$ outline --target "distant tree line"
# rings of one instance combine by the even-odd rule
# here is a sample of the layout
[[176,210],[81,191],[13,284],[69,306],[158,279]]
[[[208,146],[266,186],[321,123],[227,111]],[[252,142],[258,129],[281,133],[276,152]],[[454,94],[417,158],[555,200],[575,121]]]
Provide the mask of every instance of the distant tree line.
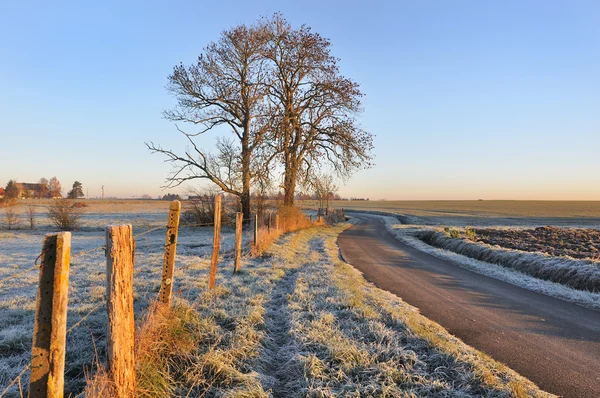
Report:
[[[165,155],[174,168],[167,180],[167,187],[174,187],[191,180],[202,179],[210,181],[222,191],[239,197],[245,218],[250,217],[251,188],[263,195],[275,186],[283,189],[283,205],[293,206],[297,187],[310,187],[316,191],[314,184],[315,177],[326,170],[343,179],[348,178],[355,170],[371,167],[373,136],[360,127],[357,117],[362,111],[361,100],[362,95],[358,83],[340,74],[339,59],[331,55],[331,42],[306,26],[294,27],[279,13],[250,25],[239,25],[224,31],[218,40],[205,47],[194,64],[175,66],[166,86],[177,102],[176,108],[164,112],[164,117],[176,123],[177,130],[184,135],[190,148],[180,153],[150,142],[146,144],[151,151]],[[218,127],[231,130],[231,138],[218,138],[215,153],[208,152],[198,146],[195,138]],[[193,130],[180,128],[179,123],[192,126]]]

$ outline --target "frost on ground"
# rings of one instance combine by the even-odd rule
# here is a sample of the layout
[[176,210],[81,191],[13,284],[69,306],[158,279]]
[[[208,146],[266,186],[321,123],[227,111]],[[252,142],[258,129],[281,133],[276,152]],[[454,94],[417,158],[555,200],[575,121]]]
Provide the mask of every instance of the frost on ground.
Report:
[[414,232],[415,236],[430,245],[464,255],[471,258],[513,269],[540,279],[561,284],[574,289],[597,293],[600,292],[600,262],[589,259],[577,259],[565,256],[555,256],[541,252],[531,252],[506,248],[481,242],[476,242],[462,237],[459,231],[455,229],[457,236],[453,236],[447,231],[437,229]]
[[[528,253],[515,250],[503,249],[481,243],[467,242],[463,239],[456,239],[447,237],[443,230],[420,225],[413,225],[399,224],[399,219],[389,215],[380,216],[391,234],[402,242],[419,250],[484,275],[499,279],[517,286],[580,305],[591,309],[600,310],[600,293],[575,289],[563,283],[558,283],[525,273],[528,267],[537,267],[541,270],[558,270],[566,275],[584,275],[588,273],[596,279],[598,274],[598,264],[589,260],[580,260],[555,257],[540,253]],[[434,233],[436,237],[444,235],[440,240],[445,243],[443,248],[423,242]],[[468,250],[459,255],[459,249],[468,245]],[[571,267],[577,271],[565,271],[564,267]],[[514,267],[507,264],[511,261],[518,265]],[[446,241],[460,241],[455,244],[450,244]],[[480,254],[482,258],[477,259]]]
[[[206,290],[210,262],[205,244],[210,241],[210,232],[184,231],[180,236],[175,279],[180,323],[168,325],[178,330],[169,343],[164,368],[157,374],[155,365],[139,360],[138,382],[148,396],[304,397],[363,396],[413,397],[418,396],[547,396],[526,379],[461,342],[398,298],[367,283],[357,270],[340,261],[335,241],[344,226],[310,229],[287,235],[275,244],[266,256],[259,258],[244,258],[240,274],[232,274],[232,259],[225,255],[219,266],[216,290]],[[29,360],[36,278],[35,273],[0,288],[0,321],[4,326],[0,340],[0,387],[5,386]],[[103,305],[70,334],[67,341],[66,395],[80,393],[85,383],[85,373],[95,371],[94,359],[104,362],[105,309]],[[91,253],[79,259],[75,256],[72,266],[69,327],[103,301],[104,259],[101,253]],[[161,243],[165,231],[156,231],[138,239],[135,278],[137,323],[144,321],[142,315],[158,291],[162,258]],[[31,237],[29,245],[23,246],[12,267],[29,265],[37,255],[41,237]],[[78,250],[92,247],[102,239],[90,236],[78,243]],[[10,243],[2,241],[1,251],[5,256],[16,251]],[[21,385],[26,389],[28,381],[25,374]],[[12,388],[11,396],[18,396],[18,388]]]
[[168,389],[166,396],[243,397],[291,397],[378,396],[401,397],[432,396],[488,396],[492,397],[525,396],[547,396],[527,380],[456,339],[438,325],[421,316],[415,308],[405,304],[402,300],[367,283],[358,271],[340,260],[335,240],[344,225],[330,228],[310,229],[288,235],[274,245],[266,257],[245,260],[240,274],[220,273],[215,291],[204,291],[195,299],[179,305],[197,312],[198,318],[187,330],[198,335],[199,349],[171,359],[171,367],[145,368],[142,377],[144,388]]
[[[136,242],[136,250],[134,284],[134,302],[136,314],[140,314],[158,294],[162,268],[165,239],[165,228],[167,216],[166,212],[162,214],[142,214],[122,213],[86,215],[85,224],[81,231],[73,232],[69,286],[69,299],[67,329],[76,326],[67,336],[65,380],[65,396],[81,392],[85,385],[85,373],[95,370],[95,361],[104,361],[105,356],[106,308],[105,304],[106,262],[102,247],[105,243],[104,226],[111,224],[132,223]],[[37,230],[0,231],[0,338],[0,395],[5,388],[31,360],[31,346],[39,270],[32,267],[41,250],[44,235],[53,231],[51,227],[40,223]],[[205,270],[209,263],[212,246],[212,228],[200,228],[182,227],[179,233],[174,291],[185,297],[197,297],[205,288]],[[233,227],[223,227],[222,232],[222,253],[233,251],[234,233]],[[7,396],[18,396],[19,383],[15,383]],[[19,381],[25,390],[29,382],[27,371]],[[246,232],[245,241],[249,240],[250,234]]]

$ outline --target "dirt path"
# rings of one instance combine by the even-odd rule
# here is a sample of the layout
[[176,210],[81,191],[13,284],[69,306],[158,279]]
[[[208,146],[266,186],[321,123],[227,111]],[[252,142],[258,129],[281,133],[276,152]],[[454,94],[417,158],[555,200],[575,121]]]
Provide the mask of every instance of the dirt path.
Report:
[[365,277],[376,285],[397,295],[410,304],[419,308],[424,315],[440,324],[467,343],[499,360],[536,383],[544,390],[567,397],[600,397],[600,313],[540,294],[536,293],[475,273],[421,252],[398,241],[389,234],[380,219],[358,214],[360,222],[340,235],[338,242],[344,259],[364,273]]

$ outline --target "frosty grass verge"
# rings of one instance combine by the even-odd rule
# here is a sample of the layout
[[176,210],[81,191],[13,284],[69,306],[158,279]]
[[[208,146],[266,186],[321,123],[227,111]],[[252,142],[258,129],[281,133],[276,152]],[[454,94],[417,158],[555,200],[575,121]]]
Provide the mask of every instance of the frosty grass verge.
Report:
[[[183,396],[203,391],[207,397],[218,396],[388,396],[401,397],[430,395],[443,396],[547,396],[526,379],[448,334],[444,329],[420,315],[417,310],[396,297],[367,283],[357,270],[339,260],[335,239],[345,226],[307,230],[286,236],[274,246],[269,256],[243,260],[242,273],[232,275],[232,260],[226,257],[220,264],[216,289],[211,292],[206,289],[210,261],[204,257],[208,252],[210,232],[189,231],[180,235],[174,289],[199,315],[205,332],[197,352],[199,368],[188,371],[173,391],[173,395]],[[9,285],[0,286],[0,321],[4,325],[0,335],[0,389],[7,384],[29,360],[37,277],[36,272]],[[105,306],[67,336],[66,395],[81,393],[85,383],[84,370],[93,371],[95,355],[100,362],[104,361]],[[69,327],[104,298],[104,258],[100,252],[72,262]],[[160,243],[164,238],[164,230],[144,236],[149,242],[137,242],[135,279],[137,320],[156,295],[159,287],[162,258]],[[17,252],[12,244],[10,250],[3,248],[2,266],[13,271],[11,264],[35,259],[36,251],[23,249],[16,257],[7,258],[9,252]],[[19,396],[15,386],[7,396]],[[29,381],[24,377],[21,383],[25,390]],[[37,236],[32,247],[41,246]],[[197,383],[205,375],[207,383]]]
[[[450,261],[455,264],[481,274],[489,276],[523,288],[580,305],[584,307],[600,311],[600,293],[596,293],[575,289],[562,284],[540,279],[517,270],[500,265],[482,261],[448,250],[430,245],[422,241],[418,236],[421,234],[435,232],[434,227],[409,224],[399,224],[399,219],[390,213],[374,212],[369,213],[382,219],[390,233],[400,241],[412,247],[441,259]],[[521,252],[514,250],[498,249],[503,252],[519,252],[519,258],[523,259],[529,256],[529,260],[534,261],[541,266],[547,265],[553,267],[562,261],[569,262],[568,266],[588,265],[589,261],[585,260],[560,260],[548,255]],[[497,257],[503,254],[498,252]],[[596,274],[599,270],[594,270]]]

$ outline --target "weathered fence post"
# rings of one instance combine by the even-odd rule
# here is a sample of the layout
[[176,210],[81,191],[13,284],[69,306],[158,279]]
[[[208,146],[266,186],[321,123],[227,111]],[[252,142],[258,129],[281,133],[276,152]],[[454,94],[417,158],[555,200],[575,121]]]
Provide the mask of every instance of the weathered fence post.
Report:
[[215,198],[214,221],[214,229],[213,242],[212,257],[210,273],[209,280],[209,289],[213,289],[215,287],[215,283],[217,268],[220,246],[220,238],[221,216],[221,195],[217,195]]
[[254,230],[253,243],[255,247],[257,246],[258,234],[258,213],[255,214]]
[[165,250],[164,251],[164,259],[161,285],[159,295],[159,301],[170,306],[173,285],[174,265],[175,259],[178,233],[178,229],[180,217],[181,205],[179,201],[176,200],[171,203],[167,225]]
[[242,239],[242,233],[243,213],[239,212],[236,215],[236,231],[235,254],[234,271],[235,273],[239,272],[241,263]]
[[279,222],[279,214],[276,214],[275,217],[275,222],[276,232],[278,235],[280,231]]
[[272,217],[272,213],[270,213],[269,212],[268,217],[267,223],[268,221],[267,230],[269,234],[271,231]]
[[108,318],[107,335],[107,358],[109,375],[114,385],[117,398],[129,398],[134,396],[136,382],[135,371],[134,344],[134,322],[133,289],[134,243],[131,224],[120,226],[110,226],[106,227],[107,283],[106,289]]
[[29,397],[63,397],[64,391],[64,374],[68,296],[68,286],[71,240],[71,235],[68,231],[58,234],[44,236],[40,272],[34,327],[31,370],[29,392]]

